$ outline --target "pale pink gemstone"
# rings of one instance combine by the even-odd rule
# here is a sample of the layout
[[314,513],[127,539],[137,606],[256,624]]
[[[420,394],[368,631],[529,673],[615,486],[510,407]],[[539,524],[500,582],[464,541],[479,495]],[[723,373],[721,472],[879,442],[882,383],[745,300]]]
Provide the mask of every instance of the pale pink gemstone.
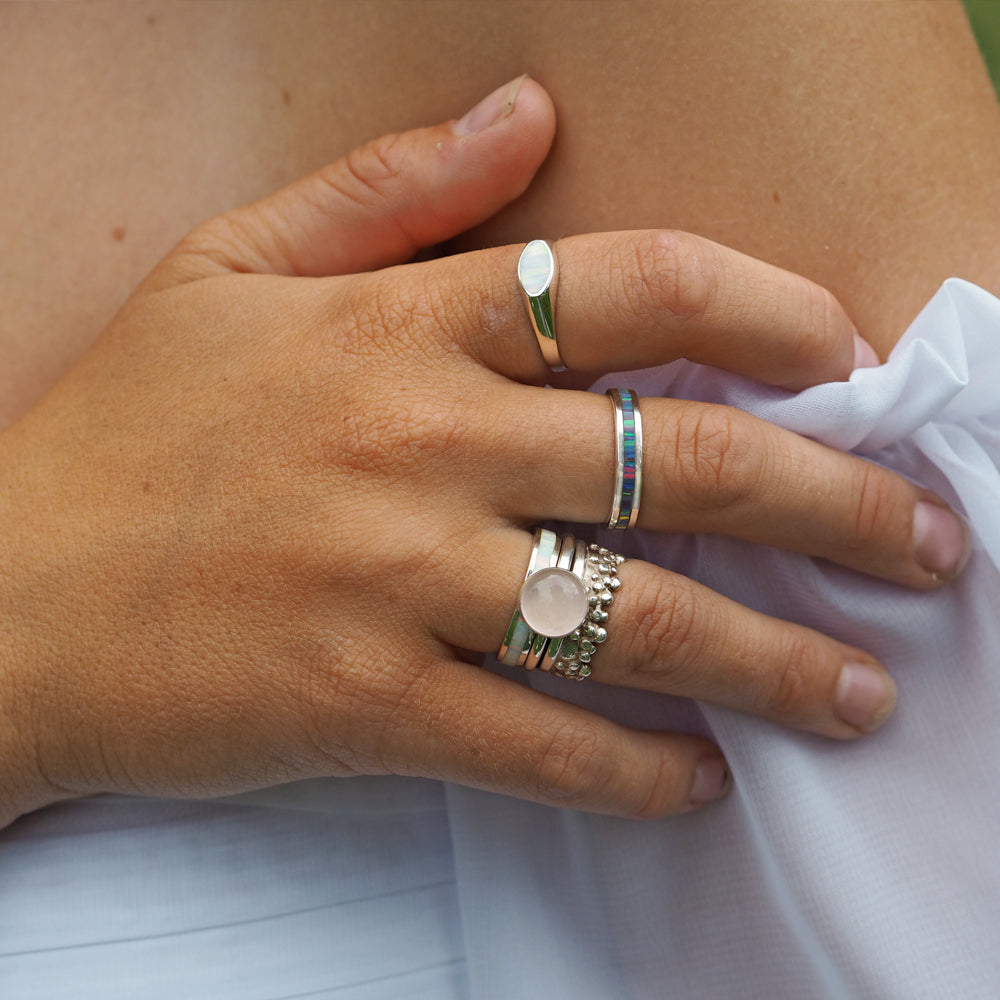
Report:
[[538,570],[529,576],[522,588],[520,596],[520,614],[530,629],[544,636],[557,637],[568,635],[581,625],[589,610],[587,590],[582,580],[569,570],[555,567]]

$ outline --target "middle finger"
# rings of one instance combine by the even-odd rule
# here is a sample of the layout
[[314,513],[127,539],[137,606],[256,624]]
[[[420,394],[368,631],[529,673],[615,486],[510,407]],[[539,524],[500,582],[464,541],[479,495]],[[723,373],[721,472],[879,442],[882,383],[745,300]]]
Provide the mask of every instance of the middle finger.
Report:
[[[730,407],[679,400],[646,398],[641,401],[644,433],[643,490],[638,526],[658,532],[718,533],[832,560],[859,571],[918,589],[936,588],[959,572],[969,552],[968,534],[962,522],[932,493],[875,464],[825,446]],[[527,524],[552,519],[574,522],[606,523],[611,508],[615,463],[613,408],[609,398],[590,393],[507,385],[491,389],[480,402],[490,413],[487,447],[502,475],[489,492],[498,514]]]

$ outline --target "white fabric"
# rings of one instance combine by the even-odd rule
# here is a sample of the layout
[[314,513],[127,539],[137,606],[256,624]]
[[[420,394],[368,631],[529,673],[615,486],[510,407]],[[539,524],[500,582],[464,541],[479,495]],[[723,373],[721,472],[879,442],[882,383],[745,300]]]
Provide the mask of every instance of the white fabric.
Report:
[[640,391],[729,403],[838,447],[853,449],[932,488],[969,517],[977,547],[961,580],[935,594],[912,593],[824,563],[719,538],[615,537],[614,544],[664,564],[762,611],[802,622],[868,649],[886,663],[900,686],[898,713],[879,733],[849,745],[795,733],[757,719],[672,699],[541,677],[532,683],[632,724],[710,732],[725,750],[736,780],[728,800],[689,816],[643,824],[544,808],[470,790],[398,779],[305,783],[216,804],[164,803],[112,798],[69,804],[28,817],[0,836],[0,996],[10,1000],[65,997],[276,1000],[280,997],[523,998],[762,998],[990,998],[1000,996],[1000,726],[1000,302],[969,284],[952,279],[919,316],[884,366],[793,395],[684,363],[607,381]]

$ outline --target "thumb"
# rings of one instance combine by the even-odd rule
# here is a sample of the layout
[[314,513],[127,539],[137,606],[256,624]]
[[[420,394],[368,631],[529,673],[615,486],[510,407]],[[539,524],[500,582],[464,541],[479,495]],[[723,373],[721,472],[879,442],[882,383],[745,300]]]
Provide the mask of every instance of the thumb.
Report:
[[434,245],[484,221],[525,190],[550,148],[555,130],[555,109],[543,87],[522,76],[491,93],[460,120],[375,139],[337,161],[266,198],[216,218],[194,229],[147,280],[146,290],[227,272],[328,276],[360,272],[405,262],[420,248]]

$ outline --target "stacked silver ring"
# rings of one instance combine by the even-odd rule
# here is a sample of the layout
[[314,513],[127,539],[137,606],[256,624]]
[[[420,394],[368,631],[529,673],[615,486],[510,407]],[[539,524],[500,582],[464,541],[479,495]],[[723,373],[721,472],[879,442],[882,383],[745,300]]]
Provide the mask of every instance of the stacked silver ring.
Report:
[[514,613],[498,654],[501,662],[531,670],[538,668],[568,679],[582,680],[591,675],[591,660],[598,647],[607,637],[608,611],[621,584],[616,572],[625,558],[595,544],[586,545],[568,534],[560,537],[547,529],[538,529],[535,534],[531,556],[519,597],[518,609]]

